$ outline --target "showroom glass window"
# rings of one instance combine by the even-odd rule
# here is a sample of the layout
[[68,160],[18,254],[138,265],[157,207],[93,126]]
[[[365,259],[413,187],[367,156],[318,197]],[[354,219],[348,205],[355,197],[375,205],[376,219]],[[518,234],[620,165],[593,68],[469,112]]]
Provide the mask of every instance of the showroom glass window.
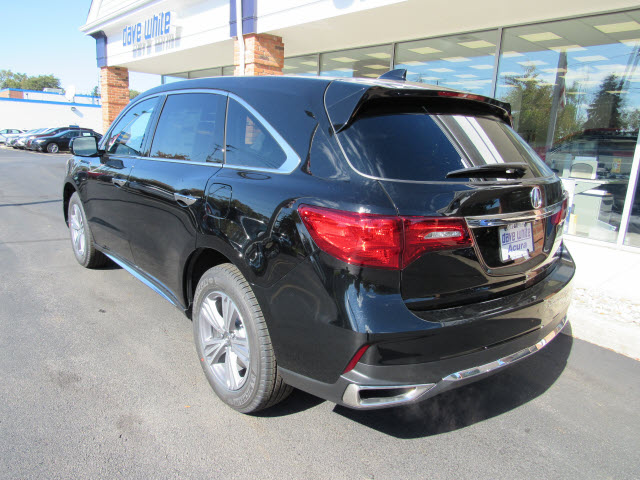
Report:
[[443,86],[489,96],[492,94],[492,82],[495,59],[496,46],[499,34],[497,30],[487,31],[400,43],[396,44],[395,68],[403,68],[407,70],[407,80]]
[[283,73],[287,75],[310,76],[316,76],[318,73],[318,69],[319,55],[306,55],[304,56],[292,57],[284,59]]
[[141,155],[141,150],[144,143],[146,130],[148,123],[157,104],[158,98],[150,98],[137,104],[122,117],[111,131],[106,147],[107,152],[111,154],[126,155]]
[[391,44],[387,44],[374,47],[361,48],[334,52],[320,54],[321,76],[350,77],[376,78],[390,69],[392,50]]
[[230,165],[259,168],[278,169],[286,160],[286,155],[277,142],[260,122],[243,106],[236,101],[230,98],[228,106],[226,140],[227,146],[226,163]]
[[169,95],[164,105],[154,136],[151,149],[151,157],[198,162],[206,162],[223,163],[224,124],[226,97],[221,95],[202,93],[186,93]]
[[[514,127],[554,171],[564,179],[563,183],[572,197],[573,209],[567,225],[568,233],[615,243],[621,227],[623,210],[631,173],[640,117],[640,69],[638,63],[640,43],[640,12],[631,12],[596,16],[504,29],[496,96],[512,105]],[[640,235],[638,219],[632,217],[628,236]]]

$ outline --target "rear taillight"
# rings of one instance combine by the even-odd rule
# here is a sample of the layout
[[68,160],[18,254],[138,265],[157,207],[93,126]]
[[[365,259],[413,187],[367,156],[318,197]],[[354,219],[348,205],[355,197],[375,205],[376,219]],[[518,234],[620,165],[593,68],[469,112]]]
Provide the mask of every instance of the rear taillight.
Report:
[[423,254],[431,251],[463,248],[473,246],[465,220],[460,218],[387,216],[343,211],[313,206],[301,205],[298,210],[305,225],[318,247],[327,253],[345,262],[356,265],[397,270],[404,268]]
[[365,214],[301,205],[298,210],[304,223],[318,247],[327,253],[339,259],[351,264],[383,268],[397,269],[400,262],[402,246],[402,225],[400,217]]
[[568,207],[568,200],[569,199],[565,198],[562,204],[560,211],[551,216],[551,221],[554,226],[556,226],[562,223],[565,219],[567,215]]
[[434,218],[424,217],[404,217],[404,223],[405,247],[403,253],[403,268],[408,265],[424,253],[431,251],[463,248],[472,246],[471,238],[464,219],[460,218],[442,218],[438,217]]

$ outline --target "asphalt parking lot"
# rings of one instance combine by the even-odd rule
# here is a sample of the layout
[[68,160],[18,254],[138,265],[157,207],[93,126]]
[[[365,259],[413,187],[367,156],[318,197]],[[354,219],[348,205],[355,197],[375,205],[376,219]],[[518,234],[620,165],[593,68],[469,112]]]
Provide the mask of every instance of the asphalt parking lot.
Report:
[[128,273],[115,266],[93,271],[80,268],[72,253],[62,215],[61,185],[67,154],[43,154],[0,148],[0,465],[1,478],[235,478],[376,479],[427,478],[431,479],[598,478],[632,479],[640,477],[640,362],[562,334],[541,352],[488,379],[407,408],[367,412],[352,411],[297,391],[281,405],[255,416],[240,415],[218,401],[205,380],[195,354],[190,320]]

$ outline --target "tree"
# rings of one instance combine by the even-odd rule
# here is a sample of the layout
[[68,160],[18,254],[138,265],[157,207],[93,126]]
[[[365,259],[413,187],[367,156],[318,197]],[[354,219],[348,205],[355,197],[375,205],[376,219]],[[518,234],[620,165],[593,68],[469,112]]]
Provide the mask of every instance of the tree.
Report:
[[0,70],[0,89],[9,88],[41,91],[45,88],[60,88],[60,80],[53,75],[47,75],[31,76],[21,73],[15,73],[9,70]]
[[587,119],[583,128],[608,128],[617,129],[623,126],[622,110],[623,104],[623,99],[621,95],[621,91],[622,83],[615,74],[611,74],[604,79],[590,106],[587,109]]
[[17,89],[21,87],[21,83],[27,78],[27,74],[14,73],[9,70],[0,70],[0,89],[11,88]]
[[21,84],[23,89],[30,90],[36,90],[41,91],[47,88],[61,88],[60,81],[58,78],[52,75],[40,75],[26,78]]
[[91,95],[94,96],[101,96],[98,86],[96,86],[98,85],[94,86],[91,92]]
[[140,94],[140,92],[135,90],[130,89],[129,91],[129,95],[130,99],[131,100]]

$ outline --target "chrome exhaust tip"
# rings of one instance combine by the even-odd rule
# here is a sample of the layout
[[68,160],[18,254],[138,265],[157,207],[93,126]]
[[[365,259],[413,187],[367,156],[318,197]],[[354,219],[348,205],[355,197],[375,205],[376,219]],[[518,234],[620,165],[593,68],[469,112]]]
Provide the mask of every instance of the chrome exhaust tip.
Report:
[[345,390],[342,400],[344,404],[350,407],[360,409],[372,409],[398,405],[411,402],[416,400],[435,386],[435,384],[431,383],[430,384],[408,385],[370,386],[365,385],[349,384]]

